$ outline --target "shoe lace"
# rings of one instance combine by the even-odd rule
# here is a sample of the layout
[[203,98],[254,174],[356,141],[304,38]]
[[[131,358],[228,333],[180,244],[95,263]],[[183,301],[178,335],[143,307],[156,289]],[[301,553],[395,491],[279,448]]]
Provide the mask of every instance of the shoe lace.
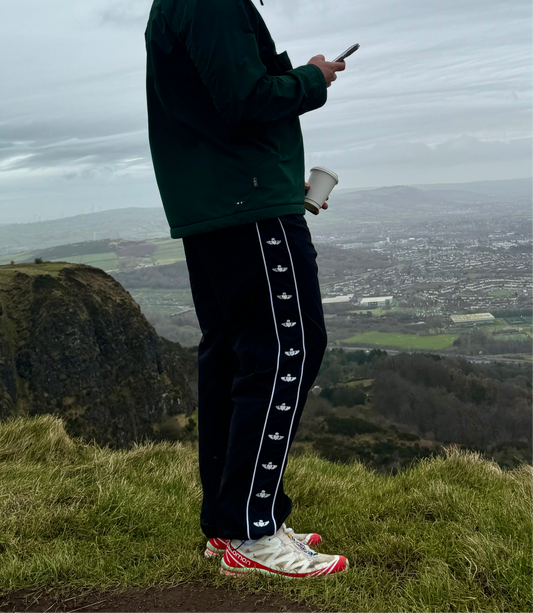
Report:
[[290,535],[287,535],[300,550],[305,554],[310,557],[316,557],[318,554],[307,545],[303,542],[299,541]]
[[283,528],[284,532],[303,552],[311,557],[319,555],[306,544],[301,541],[297,540],[294,535],[295,535],[294,530],[290,528],[287,528],[285,524],[283,524]]

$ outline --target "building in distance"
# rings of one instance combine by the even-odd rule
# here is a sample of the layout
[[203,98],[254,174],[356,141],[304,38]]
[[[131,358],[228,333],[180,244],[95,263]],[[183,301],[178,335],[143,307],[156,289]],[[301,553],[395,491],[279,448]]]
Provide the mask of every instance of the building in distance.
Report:
[[451,319],[454,324],[458,324],[473,325],[486,323],[490,323],[494,322],[495,318],[491,313],[479,313],[475,314],[454,315],[450,316]]
[[353,298],[353,294],[348,294],[350,295],[344,295],[326,298],[322,299],[323,304],[334,304],[345,303],[349,302]]
[[384,297],[372,297],[362,298],[360,304],[361,307],[371,308],[377,308],[384,307],[391,304],[394,296],[386,296]]

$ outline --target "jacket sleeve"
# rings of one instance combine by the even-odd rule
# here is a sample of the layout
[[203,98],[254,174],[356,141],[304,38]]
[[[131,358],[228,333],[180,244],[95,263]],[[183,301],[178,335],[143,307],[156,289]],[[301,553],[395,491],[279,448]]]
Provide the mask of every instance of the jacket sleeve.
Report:
[[327,98],[326,82],[320,69],[312,64],[289,70],[284,76],[269,76],[260,57],[256,38],[241,0],[187,0],[177,24],[179,37],[185,45],[191,58],[219,113],[230,124],[257,123],[275,121],[293,115],[299,115],[324,105]]

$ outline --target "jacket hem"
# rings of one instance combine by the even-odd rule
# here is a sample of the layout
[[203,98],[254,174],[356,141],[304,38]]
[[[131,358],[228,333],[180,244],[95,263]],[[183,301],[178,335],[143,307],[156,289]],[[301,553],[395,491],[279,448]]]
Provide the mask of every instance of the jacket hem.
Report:
[[285,215],[298,214],[305,214],[305,206],[298,204],[291,205],[279,205],[257,210],[249,211],[230,215],[225,217],[214,219],[179,227],[171,227],[170,232],[171,238],[176,239],[198,234],[210,232],[234,226],[257,222],[264,219],[268,219]]

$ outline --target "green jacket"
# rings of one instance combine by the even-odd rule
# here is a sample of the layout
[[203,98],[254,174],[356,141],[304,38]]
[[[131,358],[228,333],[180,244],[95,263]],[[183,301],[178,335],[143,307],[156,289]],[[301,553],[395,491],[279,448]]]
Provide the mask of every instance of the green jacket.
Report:
[[147,60],[147,94],[150,144],[156,177],[173,239],[287,214],[304,213],[304,154],[299,115],[324,105],[327,97],[326,82],[320,69],[312,64],[293,69],[287,53],[277,54],[274,43],[260,14],[250,0],[154,0],[146,30]]

